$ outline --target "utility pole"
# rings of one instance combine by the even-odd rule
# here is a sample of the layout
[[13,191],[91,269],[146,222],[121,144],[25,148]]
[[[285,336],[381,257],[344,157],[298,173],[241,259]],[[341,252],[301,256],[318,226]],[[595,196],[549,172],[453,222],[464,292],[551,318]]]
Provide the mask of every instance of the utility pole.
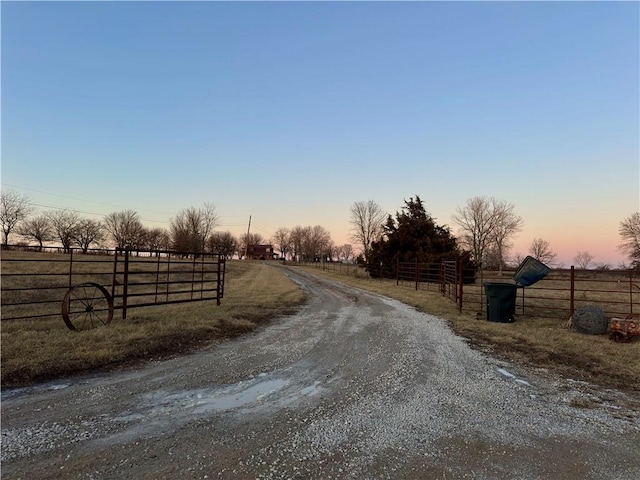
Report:
[[249,217],[249,221],[248,226],[246,239],[245,246],[245,255],[244,253],[245,261],[247,258],[248,251],[250,230],[251,218],[251,214]]

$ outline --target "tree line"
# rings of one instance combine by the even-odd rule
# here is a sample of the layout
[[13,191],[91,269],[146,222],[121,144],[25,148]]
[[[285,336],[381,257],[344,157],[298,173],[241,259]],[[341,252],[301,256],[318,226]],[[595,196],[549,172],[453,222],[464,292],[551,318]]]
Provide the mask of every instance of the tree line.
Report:
[[280,227],[275,233],[272,238],[273,245],[281,252],[281,258],[304,262],[335,261],[354,261],[356,258],[356,253],[351,244],[336,245],[332,239],[330,232],[320,225],[310,226],[302,226],[298,225],[291,228],[285,227]]
[[216,231],[218,216],[214,203],[205,203],[201,208],[192,207],[180,210],[170,221],[169,228],[148,228],[144,226],[137,212],[130,209],[109,213],[100,221],[81,217],[78,213],[68,210],[54,210],[39,212],[34,209],[28,196],[9,191],[2,191],[0,203],[0,220],[2,224],[3,244],[8,246],[10,236],[16,235],[29,242],[35,242],[42,248],[46,243],[53,242],[61,244],[64,251],[68,252],[72,248],[80,248],[86,253],[90,248],[106,246],[139,250],[170,250],[180,252],[209,252],[222,254],[229,259],[236,255],[240,258],[244,257],[248,245],[257,245],[272,242],[280,251],[282,257],[302,261],[316,261],[329,259],[352,260],[354,252],[351,245],[336,246],[327,230],[320,225],[288,228],[280,227],[271,240],[264,238],[261,234],[248,232],[238,237],[229,232]]
[[[477,268],[500,270],[509,263],[520,264],[525,257],[520,253],[510,256],[514,238],[522,229],[524,224],[522,218],[516,214],[514,205],[506,201],[484,196],[470,198],[463,207],[458,207],[452,219],[458,233],[454,236],[447,225],[438,225],[435,220],[426,210],[420,198],[416,196],[407,200],[401,212],[396,212],[395,218],[386,212],[373,200],[355,202],[350,209],[350,220],[352,239],[359,244],[367,263],[406,261],[433,262],[446,257],[450,259],[460,258]],[[617,249],[626,256],[632,268],[640,268],[640,212],[635,212],[620,222],[618,234],[622,240]],[[529,245],[528,254],[551,267],[557,265],[557,255],[547,240],[535,237]],[[609,265],[596,263],[593,255],[587,251],[578,251],[572,261],[579,268],[587,269],[593,266],[600,269],[609,269]]]
[[80,248],[86,253],[90,248],[107,246],[143,250],[173,250],[183,252],[197,252],[208,251],[230,255],[235,253],[237,240],[230,234],[214,232],[218,217],[215,206],[209,202],[198,208],[192,207],[181,210],[171,219],[169,229],[159,228],[148,228],[144,226],[137,212],[130,210],[125,210],[109,213],[101,220],[84,218],[74,211],[62,210],[35,211],[28,196],[9,191],[2,191],[0,202],[0,220],[2,224],[3,244],[8,246],[11,235],[15,234],[30,242],[36,242],[41,249],[47,242],[56,242],[62,245],[63,251],[68,252],[72,248]]
[[[201,208],[192,207],[181,210],[170,221],[169,228],[146,228],[136,211],[126,210],[109,213],[100,221],[81,217],[78,213],[67,210],[35,211],[28,196],[2,190],[0,201],[0,219],[4,245],[8,245],[10,236],[15,234],[42,247],[48,242],[59,242],[65,251],[77,246],[85,252],[90,248],[108,245],[124,248],[189,252],[204,251],[242,258],[250,245],[269,243],[279,250],[281,258],[299,261],[357,261],[365,263],[408,261],[432,262],[441,259],[461,258],[477,268],[502,269],[511,260],[519,263],[524,259],[521,253],[510,256],[514,238],[523,229],[523,219],[516,214],[514,205],[506,201],[484,196],[471,198],[462,207],[458,207],[452,219],[457,230],[455,236],[447,225],[439,225],[427,211],[419,196],[405,200],[403,208],[393,216],[387,213],[373,200],[355,202],[351,205],[349,221],[352,244],[336,245],[327,230],[320,225],[308,226],[280,227],[269,240],[256,233],[247,233],[236,237],[229,232],[216,231],[218,216],[214,203],[205,203]],[[621,241],[617,249],[625,255],[633,268],[640,268],[640,212],[635,212],[620,222],[619,233]],[[552,267],[556,264],[557,255],[546,240],[535,237],[529,245],[528,254]],[[573,259],[577,268],[610,268],[604,264],[599,265],[588,251],[579,251]]]

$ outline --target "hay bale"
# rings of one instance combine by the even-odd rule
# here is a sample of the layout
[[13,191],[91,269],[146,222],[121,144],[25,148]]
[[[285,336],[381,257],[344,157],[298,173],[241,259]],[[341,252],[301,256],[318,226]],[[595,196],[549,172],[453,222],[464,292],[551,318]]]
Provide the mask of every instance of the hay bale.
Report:
[[608,321],[603,311],[600,307],[592,305],[584,305],[575,309],[572,319],[571,325],[573,330],[580,333],[598,335],[606,333],[608,326]]

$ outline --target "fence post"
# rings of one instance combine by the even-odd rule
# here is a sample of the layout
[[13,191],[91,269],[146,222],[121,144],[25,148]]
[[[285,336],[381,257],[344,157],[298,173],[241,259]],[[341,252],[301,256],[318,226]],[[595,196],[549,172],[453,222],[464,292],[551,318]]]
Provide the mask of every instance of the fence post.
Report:
[[71,289],[72,285],[72,279],[73,255],[73,249],[72,247],[69,251],[70,255],[69,272],[69,289]]
[[[202,255],[202,256],[200,280],[201,285],[200,294],[200,298],[202,299],[204,298],[205,268],[205,256],[204,251]],[[210,259],[213,260],[213,254]]]
[[124,251],[124,260],[125,262],[124,267],[123,290],[122,318],[126,320],[127,308],[128,282],[129,264],[129,250],[127,247]]
[[[480,311],[481,313],[485,311],[484,296],[484,277],[483,275],[484,271],[482,267],[478,267],[478,268],[480,272]],[[474,282],[475,284],[475,279]]]
[[575,302],[575,269],[573,265],[572,265],[570,269],[570,316],[572,316],[574,312]]
[[154,302],[158,303],[158,291],[160,279],[159,273],[160,271],[160,255],[156,254],[157,259],[156,274],[155,295]]
[[117,271],[118,257],[119,247],[116,247],[114,254],[113,274],[112,275],[111,297],[115,300],[115,293],[117,278]]
[[399,284],[399,269],[400,271],[399,262],[399,258],[396,258],[396,286],[400,285]]
[[223,263],[225,267],[225,273],[226,271],[226,259],[222,256],[218,254],[217,274],[216,295],[216,304],[219,306],[221,303],[221,269]]
[[415,290],[418,291],[419,283],[419,273],[418,260],[416,256],[415,263]]
[[196,254],[194,251],[193,257],[192,272],[191,291],[191,299],[193,299],[194,291],[195,274],[196,264]]
[[633,318],[633,269],[629,269],[630,277],[629,275],[630,280],[629,282],[630,290],[630,313],[631,317],[629,318]]
[[463,286],[464,280],[463,276],[464,272],[463,267],[463,262],[464,261],[460,260],[459,265],[459,273],[458,277],[459,287],[458,306],[458,310],[461,314],[463,307]]

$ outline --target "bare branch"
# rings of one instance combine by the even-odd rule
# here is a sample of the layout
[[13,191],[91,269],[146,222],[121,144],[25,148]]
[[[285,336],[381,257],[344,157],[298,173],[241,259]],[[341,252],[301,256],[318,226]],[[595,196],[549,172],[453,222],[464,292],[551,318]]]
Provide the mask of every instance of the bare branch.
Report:
[[587,251],[579,251],[573,259],[576,265],[580,269],[588,269],[594,259],[593,255],[592,255]]
[[382,233],[384,224],[387,216],[382,207],[372,200],[366,202],[360,201],[353,204],[350,210],[351,239],[361,245],[363,249],[363,253],[366,258],[370,250],[372,242],[378,240]]
[[45,214],[41,214],[35,217],[27,219],[18,227],[16,232],[20,235],[28,239],[32,239],[38,242],[41,250],[44,242],[55,240],[54,230],[53,232],[50,220]]
[[510,239],[522,229],[523,223],[522,218],[515,214],[513,204],[506,201],[481,196],[470,199],[464,207],[458,209],[451,219],[460,229],[460,242],[470,250],[477,265],[481,268],[487,263],[487,256],[490,250],[500,270],[504,264],[507,251],[511,246]]
[[0,223],[2,224],[3,238],[3,243],[7,245],[11,233],[20,223],[26,219],[32,210],[29,197],[13,191],[2,191],[0,194]]
[[555,265],[556,261],[557,254],[552,250],[549,242],[540,238],[535,238],[531,243],[529,249],[530,255],[541,262],[550,266]]
[[635,212],[620,223],[619,229],[619,233],[622,240],[621,244],[618,246],[618,250],[626,255],[628,259],[634,267],[640,266],[640,212]]
[[115,243],[117,248],[134,247],[141,247],[143,242],[144,232],[144,228],[136,212],[131,210],[109,213],[104,219],[104,227]]

